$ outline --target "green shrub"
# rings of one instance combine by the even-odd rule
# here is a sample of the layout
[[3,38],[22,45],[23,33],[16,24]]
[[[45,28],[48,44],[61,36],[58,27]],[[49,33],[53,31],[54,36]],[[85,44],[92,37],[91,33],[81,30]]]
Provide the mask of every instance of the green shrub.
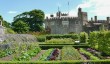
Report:
[[81,32],[80,35],[80,43],[87,43],[88,39],[88,34],[84,32]]
[[78,40],[78,35],[76,34],[66,34],[62,35],[58,34],[54,34],[52,35],[48,35],[46,36],[46,40],[49,40],[55,38],[71,38],[75,40]]
[[40,42],[45,42],[45,36],[37,36],[37,41]]
[[104,53],[106,54],[104,55],[110,55],[110,31],[99,31],[97,32],[91,32],[90,35],[89,39],[90,38],[89,40],[89,44],[91,47],[96,49]]
[[5,31],[6,34],[17,34],[14,32],[15,31],[10,28],[6,28]]
[[48,40],[47,39],[46,44],[74,44],[74,41],[70,38],[66,38],[62,39],[54,39]]
[[97,31],[93,31],[95,32],[90,32],[89,39],[89,43],[90,47],[97,49],[98,49],[98,36],[99,32]]

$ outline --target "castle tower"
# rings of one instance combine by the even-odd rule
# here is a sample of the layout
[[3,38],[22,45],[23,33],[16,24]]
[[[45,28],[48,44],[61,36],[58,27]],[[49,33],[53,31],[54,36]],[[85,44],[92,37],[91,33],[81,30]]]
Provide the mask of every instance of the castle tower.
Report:
[[88,18],[87,12],[83,12],[81,8],[78,8],[78,17],[81,21],[81,23],[83,26],[87,24]]
[[81,20],[82,14],[82,10],[79,6],[78,11],[78,16]]

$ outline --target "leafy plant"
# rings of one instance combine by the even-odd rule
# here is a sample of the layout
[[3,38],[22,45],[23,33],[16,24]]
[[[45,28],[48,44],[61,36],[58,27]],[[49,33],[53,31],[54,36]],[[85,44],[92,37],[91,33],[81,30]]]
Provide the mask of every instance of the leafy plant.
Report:
[[71,46],[66,46],[62,48],[61,53],[61,60],[82,60],[81,56],[77,50]]

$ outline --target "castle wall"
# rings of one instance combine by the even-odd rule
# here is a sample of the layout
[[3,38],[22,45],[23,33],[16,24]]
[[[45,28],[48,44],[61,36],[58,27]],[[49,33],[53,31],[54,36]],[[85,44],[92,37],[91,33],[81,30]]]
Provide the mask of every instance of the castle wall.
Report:
[[82,31],[82,26],[81,21],[77,18],[68,18],[70,19],[66,18],[58,18],[54,19],[49,19],[45,21],[46,23],[45,24],[46,28],[48,25],[51,30],[51,34],[64,34],[72,32],[79,33]]

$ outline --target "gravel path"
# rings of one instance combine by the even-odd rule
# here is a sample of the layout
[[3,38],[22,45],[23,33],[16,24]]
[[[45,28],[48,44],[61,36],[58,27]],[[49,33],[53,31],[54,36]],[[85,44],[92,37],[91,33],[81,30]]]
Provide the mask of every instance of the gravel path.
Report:
[[31,59],[31,61],[35,61],[39,59],[39,57],[47,50],[41,50],[41,52],[36,55],[36,56]]

